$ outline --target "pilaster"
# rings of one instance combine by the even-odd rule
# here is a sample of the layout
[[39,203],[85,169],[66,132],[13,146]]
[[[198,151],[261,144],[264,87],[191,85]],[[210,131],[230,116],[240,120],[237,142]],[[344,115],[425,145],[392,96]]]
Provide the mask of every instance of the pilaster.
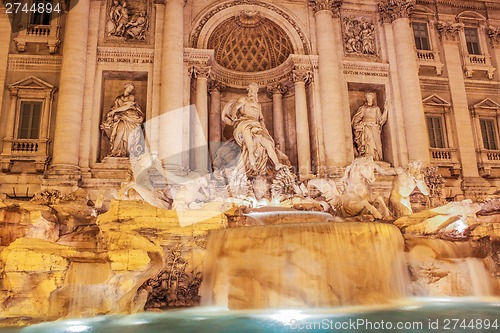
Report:
[[462,68],[462,62],[459,43],[459,34],[463,28],[463,24],[451,22],[439,22],[438,27],[443,45],[449,80],[449,85],[453,108],[454,119],[456,124],[455,128],[461,129],[457,136],[458,148],[462,169],[462,175],[463,179],[469,179],[479,178],[477,155],[468,104],[464,78]]

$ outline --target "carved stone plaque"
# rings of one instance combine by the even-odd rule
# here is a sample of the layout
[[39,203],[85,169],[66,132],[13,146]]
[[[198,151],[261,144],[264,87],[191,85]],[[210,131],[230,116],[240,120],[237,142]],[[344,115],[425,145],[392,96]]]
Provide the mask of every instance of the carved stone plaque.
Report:
[[145,43],[149,43],[150,35],[150,27],[152,22],[151,11],[151,1],[135,0],[107,0],[106,10],[105,41],[110,42]]
[[367,17],[361,17],[347,16],[342,19],[343,40],[344,46],[344,51],[346,55],[374,56],[378,56],[375,26],[372,19]]

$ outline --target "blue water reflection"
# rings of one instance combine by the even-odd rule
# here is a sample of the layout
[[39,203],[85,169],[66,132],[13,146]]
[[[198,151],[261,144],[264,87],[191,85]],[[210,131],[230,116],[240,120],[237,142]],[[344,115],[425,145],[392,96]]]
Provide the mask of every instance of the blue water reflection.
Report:
[[396,307],[380,309],[356,307],[349,310],[345,308],[328,309],[282,310],[232,311],[210,308],[197,308],[159,313],[144,313],[124,316],[116,315],[102,316],[85,319],[73,319],[44,323],[22,328],[0,330],[3,333],[93,333],[97,332],[108,333],[191,333],[195,332],[212,333],[262,333],[307,332],[454,332],[500,332],[500,301],[486,302],[449,302],[437,300],[435,302],[411,303]]

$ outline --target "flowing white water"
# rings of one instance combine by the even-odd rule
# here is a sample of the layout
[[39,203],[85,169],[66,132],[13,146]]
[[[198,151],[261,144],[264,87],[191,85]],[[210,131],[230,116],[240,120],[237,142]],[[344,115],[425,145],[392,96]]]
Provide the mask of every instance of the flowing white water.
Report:
[[342,305],[387,303],[407,295],[406,291],[409,281],[404,255],[404,240],[398,228],[392,225],[380,223],[311,223],[245,227],[212,231],[208,240],[203,283],[201,289],[202,301],[204,305],[224,306],[233,309],[311,307],[315,308]]
[[481,258],[477,258],[473,257],[473,250],[470,242],[453,242],[439,239],[425,238],[407,239],[408,255],[408,264],[412,273],[412,284],[413,294],[417,296],[444,297],[452,296],[483,297],[492,295],[492,290],[491,279]]

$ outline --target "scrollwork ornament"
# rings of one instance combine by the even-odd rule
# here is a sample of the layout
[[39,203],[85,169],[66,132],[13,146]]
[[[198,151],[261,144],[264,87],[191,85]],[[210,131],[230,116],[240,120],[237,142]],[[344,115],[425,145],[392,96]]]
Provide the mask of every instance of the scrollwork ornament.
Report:
[[214,79],[212,79],[209,81],[208,90],[211,95],[214,91],[220,92],[226,88],[226,85],[219,81]]
[[313,74],[311,71],[302,69],[294,69],[292,72],[292,80],[294,83],[299,82],[303,82],[307,85],[310,84],[313,80]]
[[442,39],[448,41],[458,41],[459,32],[463,29],[464,25],[463,23],[446,22],[440,21],[437,24],[437,29]]
[[209,78],[211,75],[211,68],[208,66],[200,66],[194,65],[189,68],[189,76],[196,79],[199,78]]
[[277,94],[285,95],[288,91],[288,87],[281,82],[279,83],[267,86],[267,88],[268,92],[272,95]]
[[340,9],[342,5],[342,0],[309,0],[309,4],[313,9],[315,13],[321,11],[331,11],[337,18],[340,14]]
[[410,18],[413,8],[416,4],[416,0],[387,0],[379,3],[379,12],[383,23],[391,23],[398,19],[403,18]]

